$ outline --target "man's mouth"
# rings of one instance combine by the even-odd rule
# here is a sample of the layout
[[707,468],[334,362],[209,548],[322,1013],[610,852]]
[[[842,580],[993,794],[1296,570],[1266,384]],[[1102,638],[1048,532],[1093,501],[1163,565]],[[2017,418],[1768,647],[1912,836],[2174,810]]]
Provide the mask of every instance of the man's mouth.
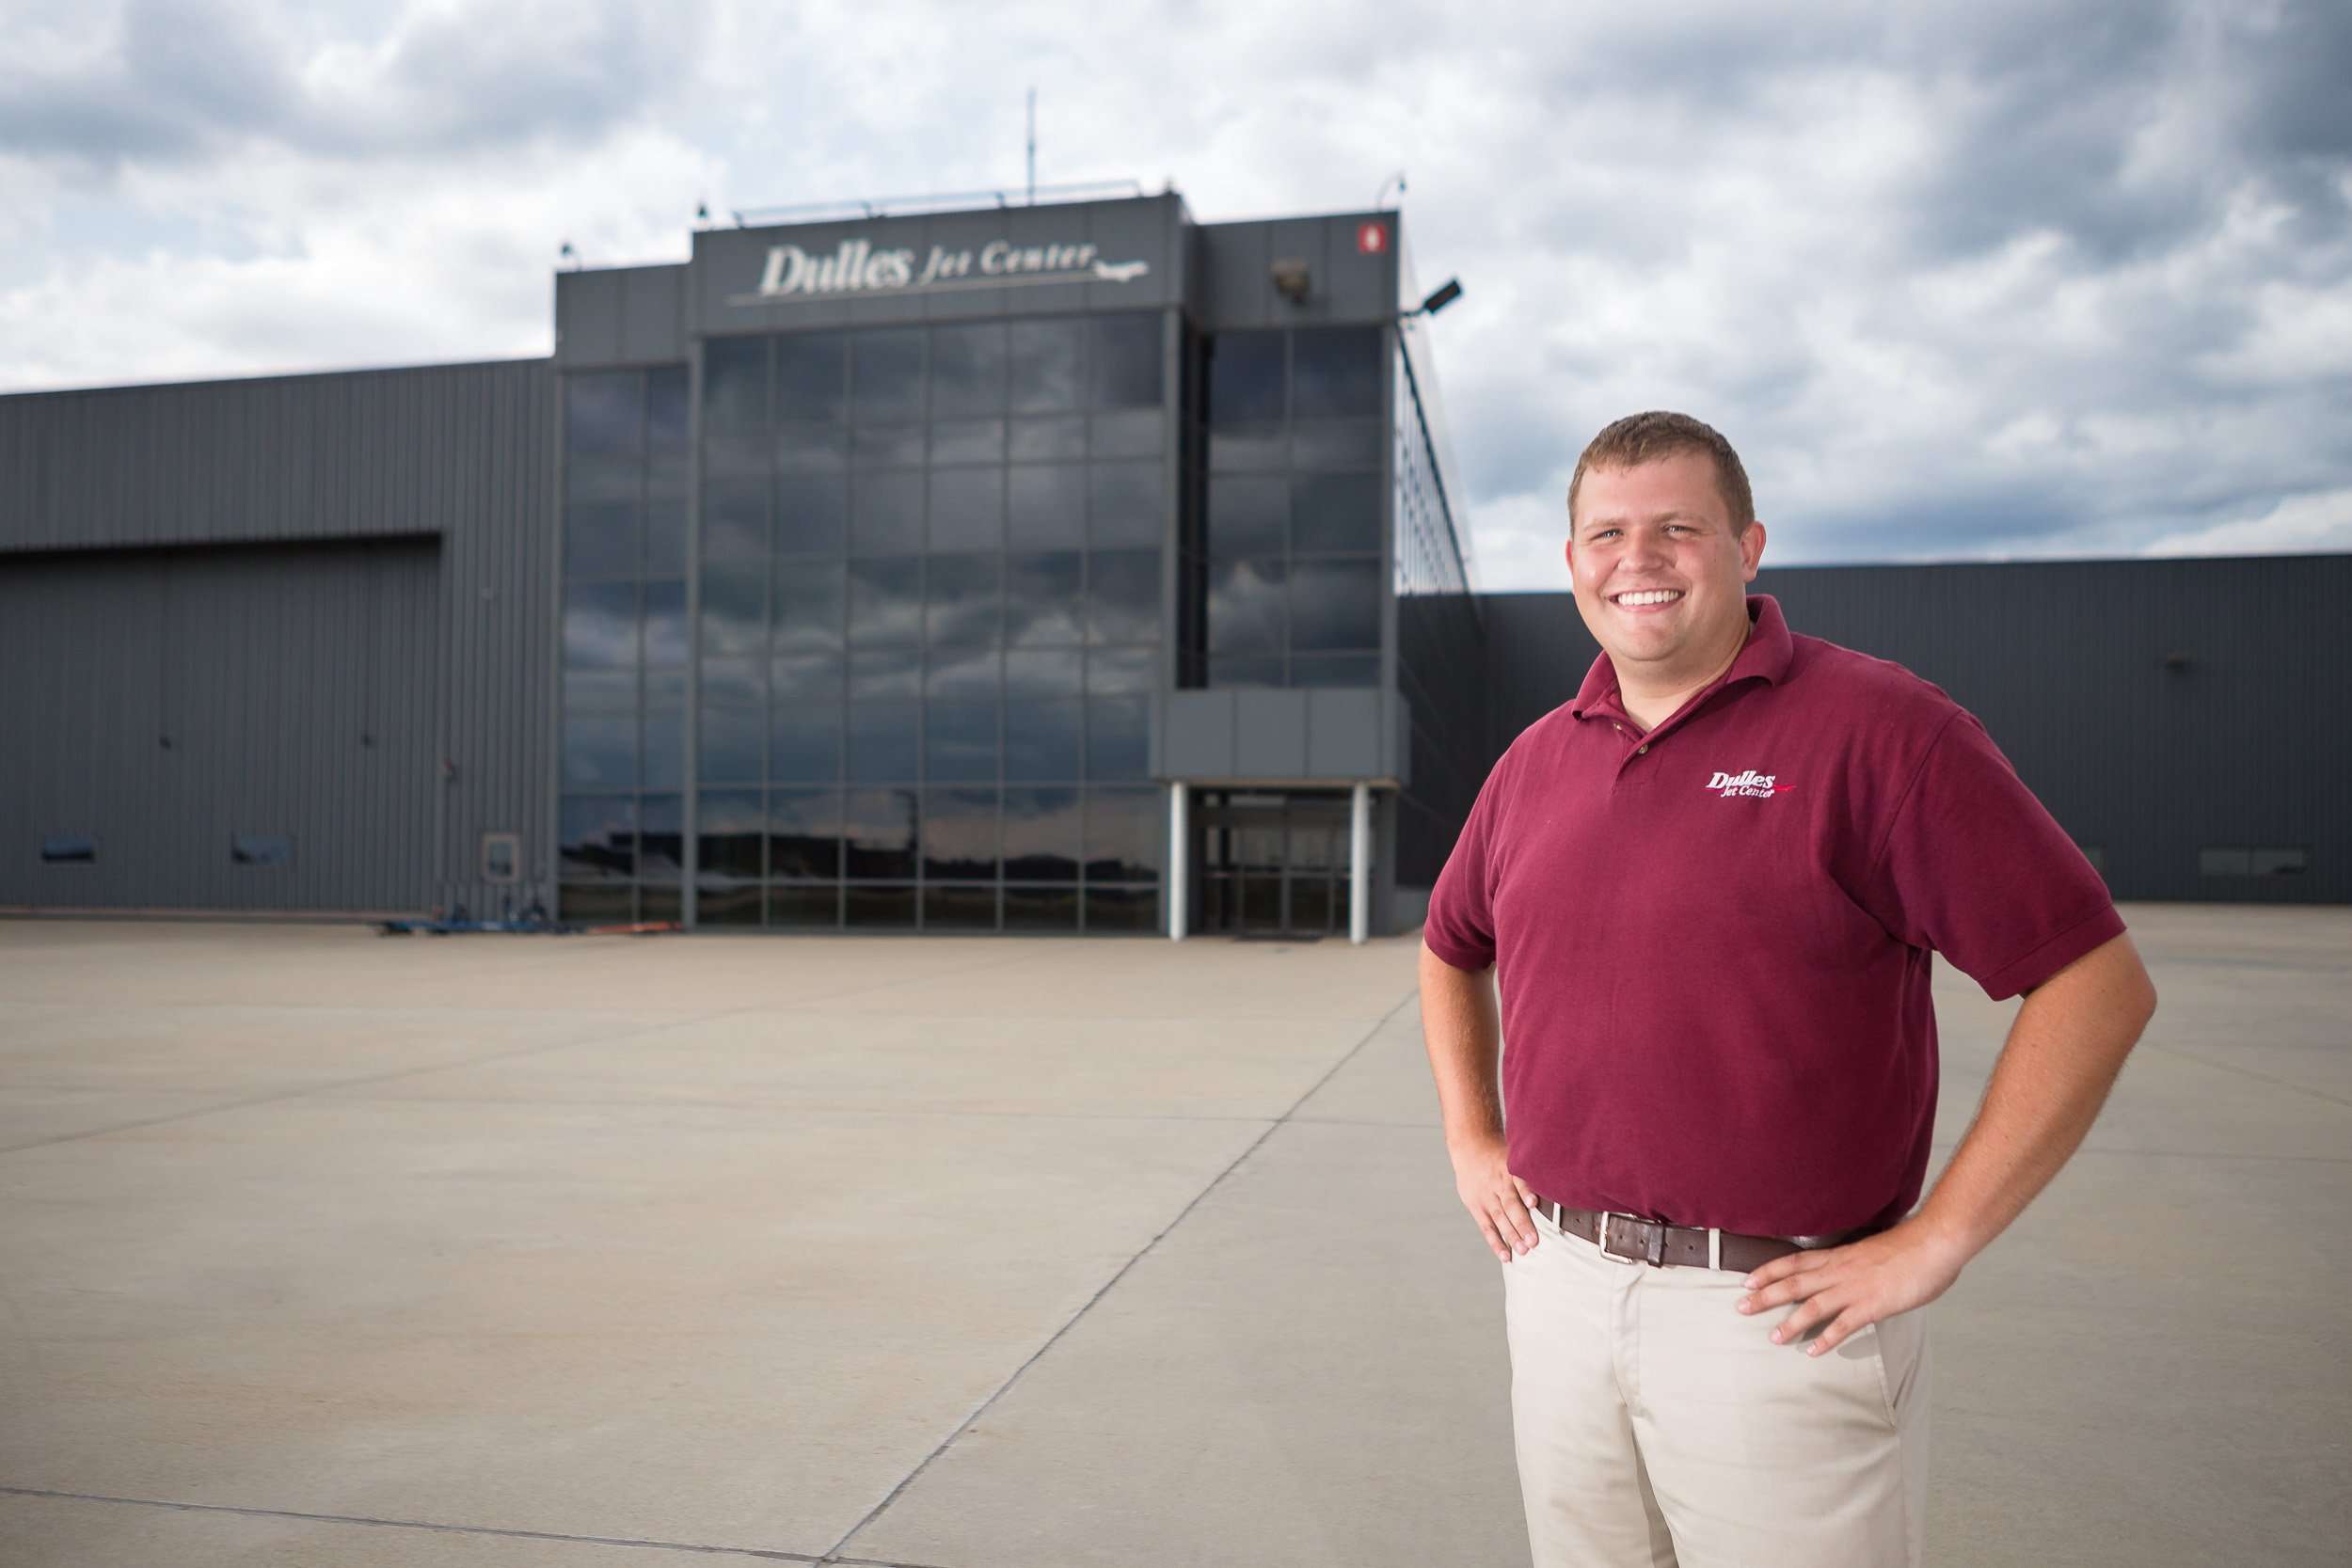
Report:
[[1612,596],[1612,602],[1622,607],[1630,608],[1651,607],[1672,603],[1683,596],[1681,590],[1656,589],[1629,592]]

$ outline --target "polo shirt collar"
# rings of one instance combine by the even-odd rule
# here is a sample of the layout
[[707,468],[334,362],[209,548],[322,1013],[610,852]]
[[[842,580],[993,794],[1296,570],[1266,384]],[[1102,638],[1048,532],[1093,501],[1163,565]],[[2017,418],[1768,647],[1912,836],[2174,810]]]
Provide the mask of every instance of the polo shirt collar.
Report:
[[[1777,686],[1786,675],[1793,656],[1792,639],[1776,600],[1769,594],[1749,594],[1745,601],[1753,628],[1746,643],[1725,673],[1708,690],[1712,692],[1751,677]],[[1579,720],[1598,712],[1622,713],[1620,688],[1611,658],[1605,651],[1597,657],[1569,709]]]

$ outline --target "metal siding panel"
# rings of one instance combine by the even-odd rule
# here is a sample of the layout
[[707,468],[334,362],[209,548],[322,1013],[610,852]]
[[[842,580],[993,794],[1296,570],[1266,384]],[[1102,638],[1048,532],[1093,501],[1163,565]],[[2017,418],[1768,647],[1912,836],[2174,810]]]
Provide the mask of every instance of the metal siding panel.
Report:
[[1254,779],[1297,779],[1307,775],[1305,690],[1244,689],[1237,692],[1234,751],[1237,775]]

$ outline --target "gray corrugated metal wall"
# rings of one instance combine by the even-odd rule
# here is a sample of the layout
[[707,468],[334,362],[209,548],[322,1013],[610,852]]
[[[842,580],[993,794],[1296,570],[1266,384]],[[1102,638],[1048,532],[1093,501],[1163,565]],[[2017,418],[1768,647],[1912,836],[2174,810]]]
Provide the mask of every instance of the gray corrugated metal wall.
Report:
[[[223,856],[208,824],[219,796],[183,772],[183,790],[159,800],[164,822],[144,875],[101,847],[104,908],[407,909],[461,899],[477,908],[551,890],[553,849],[547,814],[552,696],[555,381],[547,360],[0,397],[0,571],[40,602],[51,593],[85,598],[43,623],[53,635],[10,635],[8,686],[72,689],[91,641],[122,645],[122,682],[160,681],[133,673],[142,645],[188,685],[180,707],[234,732],[253,689],[230,661],[167,661],[172,637],[199,640],[246,618],[248,639],[271,635],[289,667],[314,668],[322,688],[271,687],[291,712],[368,688],[392,711],[425,714],[423,777],[389,815],[389,834],[367,865],[279,904],[217,903],[197,866]],[[147,752],[124,752],[130,712],[101,704],[93,712],[49,715],[39,745],[80,761],[89,789],[100,790],[96,759],[162,752],[150,721],[137,722]],[[350,784],[333,748],[289,745],[248,781],[247,800],[334,801]],[[29,771],[9,741],[0,783],[0,857],[12,864],[0,902],[22,905],[13,877],[51,830],[32,822]],[[317,552],[325,541],[404,540],[365,571],[406,584],[362,591]],[[525,882],[510,890],[476,881],[482,833],[520,832]],[[331,613],[309,620],[281,602],[286,594],[380,610],[356,630]],[[180,551],[143,565],[124,551],[263,541],[300,548],[245,552]],[[175,634],[167,599],[192,619]],[[430,587],[429,606],[408,605],[421,581]]]
[[[2352,556],[1766,569],[1752,590],[1778,597],[1793,629],[1899,662],[1944,689],[1980,718],[2024,778],[2078,842],[2100,848],[2109,883],[2121,898],[2178,900],[2352,902],[2352,822],[2343,781],[2352,774]],[[1568,594],[1484,595],[1491,639],[1492,757],[1526,725],[1572,696],[1596,653]],[[2218,847],[2304,848],[2310,867],[2302,876],[2216,877],[2200,872],[2200,850]]]

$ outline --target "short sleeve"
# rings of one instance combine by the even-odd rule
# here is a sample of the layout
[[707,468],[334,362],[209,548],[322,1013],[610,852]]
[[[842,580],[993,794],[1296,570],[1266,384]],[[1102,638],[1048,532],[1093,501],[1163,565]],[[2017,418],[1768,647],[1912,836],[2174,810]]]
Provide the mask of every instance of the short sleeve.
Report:
[[1461,971],[1481,972],[1494,964],[1496,954],[1492,911],[1493,834],[1509,758],[1508,753],[1489,774],[1433,891],[1423,932],[1423,942],[1444,962]]
[[1940,953],[1997,1000],[2023,993],[2125,929],[2099,874],[2022,781],[1976,719],[1963,710],[1953,715],[1929,751],[1890,823],[1863,901],[1899,940]]

